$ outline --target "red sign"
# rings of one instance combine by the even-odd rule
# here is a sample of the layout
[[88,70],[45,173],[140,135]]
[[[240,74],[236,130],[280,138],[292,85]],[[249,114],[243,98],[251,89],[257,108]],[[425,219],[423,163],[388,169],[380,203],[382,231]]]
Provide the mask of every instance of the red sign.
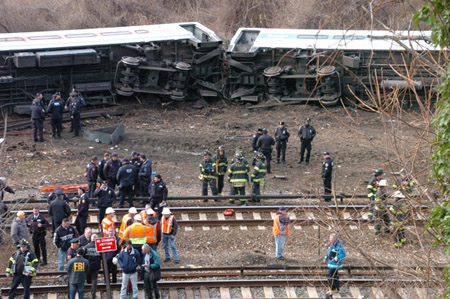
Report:
[[100,252],[115,251],[117,250],[116,243],[116,238],[114,237],[106,237],[102,238],[97,238],[95,241],[96,245],[96,249],[100,254]]

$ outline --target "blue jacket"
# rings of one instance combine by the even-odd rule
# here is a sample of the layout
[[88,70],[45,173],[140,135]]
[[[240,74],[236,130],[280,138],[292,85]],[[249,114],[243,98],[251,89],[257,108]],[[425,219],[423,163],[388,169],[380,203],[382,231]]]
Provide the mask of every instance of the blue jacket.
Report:
[[[328,268],[333,269],[342,269],[343,260],[346,256],[346,252],[343,246],[343,243],[339,240],[338,240],[334,243],[330,243],[327,253],[324,259],[326,261],[328,261]],[[334,255],[334,258],[331,257]]]
[[118,262],[122,269],[124,273],[128,274],[132,274],[136,272],[136,268],[141,264],[141,255],[136,249],[132,248],[130,254],[126,248],[124,248],[120,253],[118,257]]
[[122,188],[123,187],[130,186],[135,184],[134,180],[136,176],[136,167],[130,164],[125,164],[119,168],[116,178]]
[[144,180],[150,181],[151,180],[152,170],[152,161],[148,159],[146,159],[142,165],[139,171],[139,179]]

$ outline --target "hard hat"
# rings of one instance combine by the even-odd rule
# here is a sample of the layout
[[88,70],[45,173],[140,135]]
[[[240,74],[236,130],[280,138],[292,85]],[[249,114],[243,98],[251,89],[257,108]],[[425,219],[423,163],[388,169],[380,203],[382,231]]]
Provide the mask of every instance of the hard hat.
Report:
[[263,128],[262,131],[265,135],[266,134],[268,133],[268,130],[265,128]]
[[131,207],[130,209],[129,207],[128,213],[133,214],[137,214],[138,213],[136,208],[135,207]]
[[265,158],[264,154],[260,153],[258,153],[256,157],[261,159],[265,159]]
[[397,198],[405,198],[405,196],[402,192],[398,191],[396,191],[392,196],[392,197]]
[[115,213],[114,209],[111,207],[109,207],[107,208],[105,213],[108,214]]
[[164,207],[162,213],[162,215],[170,215],[171,213],[170,209],[166,207]]
[[209,150],[205,150],[204,152],[204,156],[208,155],[211,156],[211,152],[210,154]]
[[279,123],[280,125],[284,125],[286,123],[284,121],[280,121]]
[[112,263],[115,265],[119,264],[118,263],[118,259],[119,258],[115,257],[112,259]]
[[239,159],[243,159],[243,157],[242,153],[238,152],[235,154],[235,158]]
[[218,150],[221,151],[225,151],[225,147],[226,146],[222,145],[218,147]]
[[386,187],[387,185],[387,180],[383,179],[384,180],[380,180],[378,184],[380,187]]
[[22,239],[19,244],[19,246],[28,246],[29,244],[29,242],[27,240],[23,239]]
[[16,217],[20,217],[25,215],[26,214],[22,211],[18,211],[16,215],[18,216]]
[[154,215],[154,210],[150,208],[146,210],[146,215]]
[[6,178],[4,177],[0,177],[0,182],[1,182],[5,183],[6,182]]
[[137,214],[134,216],[134,220],[137,221],[142,221],[142,219],[140,215],[141,214]]
[[377,169],[374,171],[374,175],[377,176],[384,175],[384,171],[381,169]]

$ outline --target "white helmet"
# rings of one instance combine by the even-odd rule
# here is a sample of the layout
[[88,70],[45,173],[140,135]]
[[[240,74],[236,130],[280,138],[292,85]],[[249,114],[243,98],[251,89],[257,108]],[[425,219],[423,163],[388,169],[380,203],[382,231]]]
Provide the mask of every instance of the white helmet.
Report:
[[381,187],[385,187],[389,184],[387,184],[387,180],[383,179],[379,181],[378,185]]
[[135,222],[136,221],[140,221],[138,222],[142,221],[141,215],[140,214],[136,214],[134,217]]
[[107,208],[105,213],[108,214],[115,213],[115,210],[111,207],[109,207]]
[[171,213],[170,209],[166,207],[164,207],[162,213],[162,215],[170,215]]
[[6,178],[4,177],[0,177],[0,181],[1,183],[5,183],[6,182]]
[[402,192],[398,191],[396,191],[392,196],[395,198],[405,198],[405,196]]
[[136,208],[135,207],[131,207],[130,209],[129,207],[128,213],[133,214],[137,214],[138,213]]
[[112,259],[112,263],[115,265],[119,264],[118,263],[118,259],[119,258],[115,257]]
[[154,213],[155,213],[153,209],[149,208],[146,210],[146,215],[154,215]]

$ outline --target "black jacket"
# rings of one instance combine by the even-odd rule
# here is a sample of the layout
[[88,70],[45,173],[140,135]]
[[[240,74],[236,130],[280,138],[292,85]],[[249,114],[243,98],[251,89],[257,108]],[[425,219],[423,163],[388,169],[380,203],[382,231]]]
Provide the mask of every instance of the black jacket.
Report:
[[111,178],[116,179],[116,174],[117,176],[118,171],[121,166],[122,165],[120,160],[119,159],[115,160],[109,159],[105,164],[103,171],[105,178]]
[[152,162],[150,159],[146,159],[141,166],[140,170],[138,175],[140,180],[144,180],[149,181],[151,180],[152,172]]
[[257,147],[262,151],[272,151],[272,146],[275,145],[275,140],[270,136],[266,134],[265,134],[260,137],[259,138],[257,142]]
[[277,142],[287,142],[289,138],[290,134],[288,131],[289,130],[285,127],[281,128],[277,128],[275,132],[275,138]]
[[106,180],[107,179],[105,175],[104,174],[104,167],[107,161],[103,159],[98,163],[98,173],[99,177],[103,180]]
[[131,186],[135,184],[136,170],[135,166],[132,165],[128,163],[129,164],[125,164],[119,168],[116,178],[119,183],[121,187]]
[[61,99],[57,100],[58,99],[52,99],[50,103],[47,108],[47,114],[48,112],[51,116],[51,119],[56,120],[62,119],[63,115],[64,107],[64,103]]
[[324,160],[322,167],[322,178],[331,178],[332,176],[332,172],[334,164],[333,160],[330,157]]
[[75,229],[71,226],[70,226],[66,229],[62,227],[62,225],[56,229],[55,234],[54,243],[57,248],[61,248],[63,251],[67,251],[70,247],[71,245],[70,241],[76,237],[78,235]]
[[97,206],[100,208],[104,208],[111,207],[113,202],[116,200],[116,195],[114,191],[109,187],[108,187],[104,190],[99,189],[101,188],[97,188],[94,193],[94,197],[98,197],[98,199]]
[[92,162],[90,162],[87,166],[86,174],[87,172],[87,178],[88,182],[97,182],[98,174],[98,170],[96,164]]
[[84,256],[89,262],[90,266],[90,270],[99,270],[101,269],[101,265],[102,259],[101,254],[97,252],[95,242],[92,241],[87,245],[84,247],[85,251],[85,255]]
[[58,198],[56,198],[50,205],[48,211],[52,218],[52,222],[54,221],[59,223],[65,218],[69,217],[71,212],[71,210],[67,202],[62,199]]
[[162,178],[159,182],[155,182],[153,181],[149,187],[149,191],[150,197],[151,200],[155,200],[159,202],[168,200],[167,199],[168,191],[166,185],[163,181]]
[[12,190],[14,189],[10,188],[12,187],[6,186],[4,188],[0,190],[0,202],[3,201],[4,195],[4,193],[5,191],[12,194],[15,194],[15,191]]
[[81,215],[85,213],[88,213],[89,209],[90,201],[88,194],[85,193],[81,195],[78,202],[77,209],[78,214]]
[[[36,219],[34,215],[34,213],[26,218],[26,222],[27,224],[30,228],[30,232],[33,233],[41,234],[45,233],[50,224],[49,223],[46,219],[44,215],[40,214],[39,213]],[[38,227],[39,222],[43,226],[39,227]]]
[[258,139],[263,135],[259,133],[255,133],[253,136],[251,143],[251,145],[253,149],[253,151],[257,151],[259,149],[257,145],[257,143]]
[[[50,193],[48,197],[47,202],[49,205],[56,199],[56,195],[53,191],[52,193]],[[63,195],[63,200],[68,203],[69,201],[69,199],[65,193]]]
[[316,135],[316,132],[313,126],[309,125],[302,125],[299,130],[298,133],[298,137],[299,137],[301,141],[312,141]]
[[45,111],[40,105],[36,105],[34,103],[31,107],[30,111],[31,113],[31,119],[36,120],[44,120],[45,118]]

